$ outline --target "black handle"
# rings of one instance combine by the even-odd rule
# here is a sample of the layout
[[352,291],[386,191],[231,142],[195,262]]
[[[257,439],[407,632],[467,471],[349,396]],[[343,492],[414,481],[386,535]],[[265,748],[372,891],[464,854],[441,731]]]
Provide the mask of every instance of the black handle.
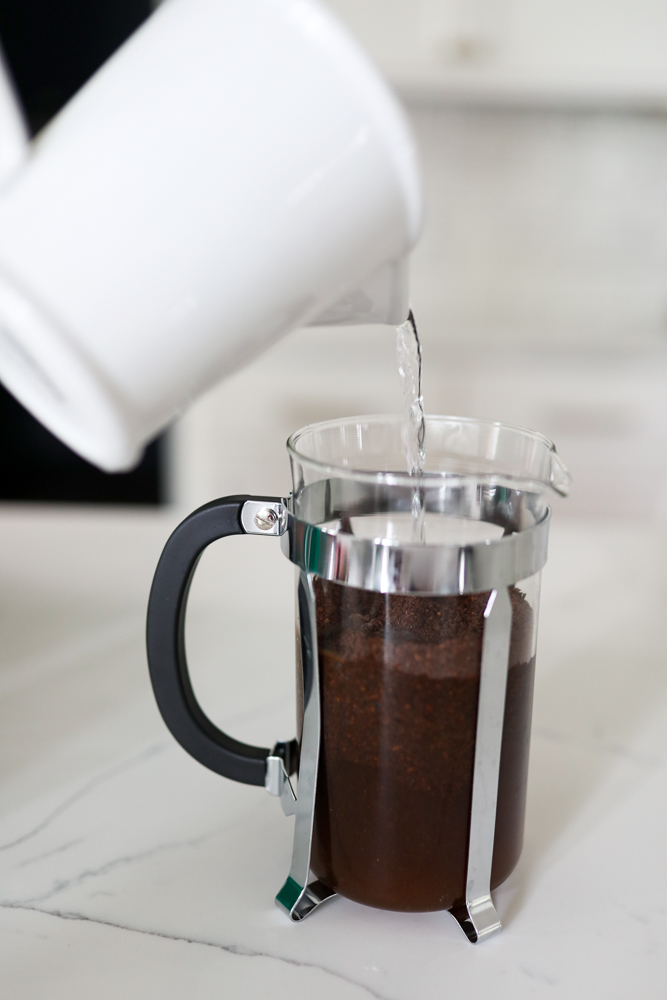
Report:
[[267,756],[271,753],[270,749],[247,745],[230,737],[216,727],[203,712],[196,699],[189,676],[185,652],[184,629],[188,593],[197,564],[205,548],[213,541],[226,536],[245,533],[240,518],[243,505],[250,500],[270,503],[279,502],[279,498],[244,496],[225,497],[206,504],[189,515],[174,531],[167,542],[157,566],[149,598],[147,618],[147,651],[151,683],[161,715],[172,734],[185,750],[206,767],[233,780],[255,785],[264,785]]

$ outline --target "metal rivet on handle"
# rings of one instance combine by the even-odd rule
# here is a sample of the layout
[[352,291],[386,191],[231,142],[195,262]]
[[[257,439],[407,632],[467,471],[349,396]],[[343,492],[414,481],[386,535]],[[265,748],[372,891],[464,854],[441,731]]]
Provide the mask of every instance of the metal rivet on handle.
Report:
[[265,536],[280,536],[284,532],[286,525],[286,509],[280,500],[259,497],[257,498],[250,498],[244,502],[241,512],[240,519],[242,529],[246,533]]
[[272,509],[267,507],[260,510],[254,517],[254,523],[257,528],[263,531],[268,531],[272,529],[278,520],[278,514]]

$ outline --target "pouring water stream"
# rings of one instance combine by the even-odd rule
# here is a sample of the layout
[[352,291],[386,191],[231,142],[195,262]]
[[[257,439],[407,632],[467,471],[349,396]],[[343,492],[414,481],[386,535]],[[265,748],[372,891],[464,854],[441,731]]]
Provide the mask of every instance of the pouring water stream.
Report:
[[421,482],[425,464],[425,422],[422,391],[422,351],[417,329],[412,311],[410,311],[407,321],[397,328],[397,350],[398,368],[403,390],[405,423],[404,428],[407,470],[418,482],[414,490],[412,501],[412,541],[423,544],[425,540],[425,513],[423,503],[423,488]]

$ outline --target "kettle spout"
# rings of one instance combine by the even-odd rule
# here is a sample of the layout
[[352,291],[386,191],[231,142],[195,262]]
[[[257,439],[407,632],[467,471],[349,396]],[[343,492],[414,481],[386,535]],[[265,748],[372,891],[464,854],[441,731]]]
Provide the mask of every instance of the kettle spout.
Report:
[[27,156],[29,145],[29,135],[18,100],[2,54],[0,49],[0,187],[21,167]]
[[384,324],[397,326],[406,321],[409,311],[409,286],[408,259],[405,257],[384,265],[381,269],[373,274],[362,286],[347,293],[323,312],[309,322],[310,326]]

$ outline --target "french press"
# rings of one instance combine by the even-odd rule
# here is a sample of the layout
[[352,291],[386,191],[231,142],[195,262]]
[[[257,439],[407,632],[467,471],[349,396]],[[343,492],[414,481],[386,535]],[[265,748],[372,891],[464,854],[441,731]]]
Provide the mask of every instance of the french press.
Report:
[[[292,866],[275,902],[295,921],[302,920],[324,901],[338,894],[369,906],[402,911],[450,910],[473,943],[501,929],[490,892],[515,869],[523,837],[540,574],[546,560],[550,493],[567,494],[570,480],[551,443],[538,433],[489,421],[439,416],[426,417],[427,463],[419,479],[406,473],[403,422],[397,415],[340,419],[304,428],[287,441],[294,487],[290,498],[232,496],[209,502],[185,519],[168,540],[156,570],[148,607],[147,642],[151,680],[161,714],[173,735],[196,760],[228,778],[265,787],[295,819]],[[218,730],[199,707],[189,677],[183,638],[188,591],[200,555],[212,541],[232,534],[277,535],[297,574],[297,738],[269,749],[246,745]],[[413,541],[412,510],[416,489],[425,515],[424,542]]]

